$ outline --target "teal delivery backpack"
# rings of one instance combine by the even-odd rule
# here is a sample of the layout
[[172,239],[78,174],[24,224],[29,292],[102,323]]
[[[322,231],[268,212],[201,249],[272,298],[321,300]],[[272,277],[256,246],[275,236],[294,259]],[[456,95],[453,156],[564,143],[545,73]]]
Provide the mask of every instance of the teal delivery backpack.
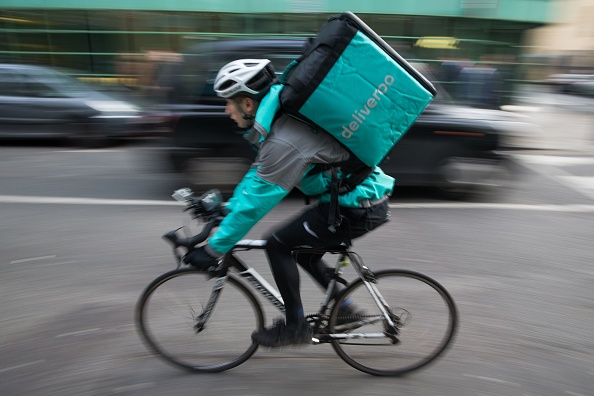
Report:
[[435,96],[436,92],[432,84],[410,65],[354,14],[347,12],[331,18],[322,27],[316,36],[307,44],[301,57],[286,69],[283,78],[284,87],[280,94],[281,105],[288,114],[320,128],[331,134],[367,167],[374,167],[383,160]]

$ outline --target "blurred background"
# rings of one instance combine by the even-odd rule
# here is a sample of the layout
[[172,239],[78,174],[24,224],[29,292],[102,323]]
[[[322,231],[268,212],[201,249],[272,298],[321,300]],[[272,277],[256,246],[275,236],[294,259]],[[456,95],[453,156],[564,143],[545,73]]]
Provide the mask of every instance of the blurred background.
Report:
[[[404,185],[428,185],[442,187],[457,195],[464,185],[499,184],[496,180],[482,181],[487,173],[502,179],[501,158],[496,152],[502,149],[559,147],[583,143],[593,126],[587,109],[594,94],[594,52],[594,0],[471,0],[411,2],[376,1],[363,5],[355,1],[323,1],[303,0],[228,2],[199,1],[166,3],[155,1],[90,1],[74,8],[71,1],[2,1],[0,15],[0,139],[26,139],[55,138],[85,148],[105,147],[127,138],[152,138],[154,144],[146,159],[147,166],[182,174],[191,184],[232,188],[254,157],[238,137],[241,133],[224,114],[224,102],[213,94],[212,81],[217,70],[228,61],[242,57],[269,57],[280,73],[291,59],[297,58],[305,39],[312,37],[329,17],[346,9],[355,13],[379,35],[438,86],[438,99],[432,104],[382,166]],[[585,98],[576,102],[562,97],[563,114],[578,123],[573,136],[560,136],[544,112],[536,113],[540,103],[560,100],[544,95],[551,93]],[[409,153],[424,152],[426,163],[414,163],[418,156]]]
[[[431,65],[439,81],[451,87],[450,91],[454,96],[466,99],[483,99],[486,105],[498,105],[511,102],[515,83],[547,81],[553,75],[577,75],[576,79],[592,74],[594,46],[592,21],[594,5],[590,0],[476,0],[412,2],[376,1],[363,5],[356,1],[323,1],[301,0],[231,2],[196,1],[188,2],[130,1],[89,1],[74,8],[69,0],[42,1],[38,0],[9,1],[3,0],[0,15],[0,58],[4,62],[46,65],[73,69],[76,77],[86,81],[120,84],[136,91],[146,93],[158,87],[159,69],[163,63],[176,62],[193,43],[234,37],[283,36],[307,37],[315,34],[323,22],[334,13],[349,10],[356,13],[373,29],[396,49],[404,51],[409,59]],[[479,97],[462,83],[486,80],[494,86],[483,88],[491,97]],[[470,71],[477,68],[490,70],[482,73]]]
[[[594,229],[594,0],[191,0],[0,0],[0,302],[0,395],[174,395],[281,394],[466,395],[591,395],[593,379],[594,275],[592,268]],[[461,323],[458,339],[441,361],[422,372],[402,379],[369,378],[342,364],[329,348],[258,352],[252,360],[222,376],[189,376],[163,364],[148,352],[135,332],[133,314],[138,296],[151,280],[174,266],[170,250],[159,236],[182,225],[198,230],[170,195],[175,189],[188,186],[197,191],[215,186],[230,191],[255,155],[211,88],[215,73],[225,62],[242,57],[269,57],[279,72],[300,53],[303,44],[332,15],[351,10],[438,87],[438,95],[381,165],[397,179],[397,191],[390,200],[393,220],[355,246],[371,269],[405,268],[429,274],[449,289],[460,309]],[[256,239],[304,208],[301,196],[289,196],[246,236]],[[302,288],[307,311],[315,312],[319,299],[318,288],[303,275]],[[265,256],[250,262],[273,284]],[[279,314],[270,308],[267,322]]]

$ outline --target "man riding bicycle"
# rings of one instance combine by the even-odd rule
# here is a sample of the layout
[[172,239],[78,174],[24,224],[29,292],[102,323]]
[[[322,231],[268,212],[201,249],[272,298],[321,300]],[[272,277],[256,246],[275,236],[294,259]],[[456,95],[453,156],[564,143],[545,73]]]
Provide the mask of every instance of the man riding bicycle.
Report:
[[[226,113],[242,128],[249,128],[244,136],[258,151],[256,159],[234,192],[227,206],[228,213],[205,245],[191,250],[184,258],[185,262],[200,269],[216,266],[219,259],[250,231],[253,226],[276,206],[295,187],[310,197],[317,197],[317,206],[310,208],[273,231],[267,239],[266,250],[273,276],[285,304],[285,321],[276,321],[272,327],[254,331],[251,338],[262,346],[274,347],[311,342],[312,332],[305,319],[300,293],[300,281],[297,263],[303,268],[325,289],[329,283],[326,273],[328,268],[322,259],[323,254],[312,253],[293,255],[295,248],[301,246],[321,248],[347,244],[389,220],[388,198],[392,193],[395,180],[376,166],[368,176],[349,191],[339,194],[337,202],[331,199],[336,174],[332,167],[349,159],[350,153],[329,134],[284,113],[279,103],[278,96],[283,86],[279,84],[272,64],[267,59],[244,59],[231,62],[223,67],[216,77],[214,87],[217,95],[226,100]],[[346,302],[339,316],[351,316],[356,310]]]

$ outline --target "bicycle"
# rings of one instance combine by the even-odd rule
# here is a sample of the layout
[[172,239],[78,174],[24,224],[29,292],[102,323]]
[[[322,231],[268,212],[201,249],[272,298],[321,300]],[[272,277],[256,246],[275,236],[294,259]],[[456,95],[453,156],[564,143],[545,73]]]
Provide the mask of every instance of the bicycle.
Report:
[[[182,255],[180,249],[189,249],[204,241],[224,217],[222,199],[217,190],[212,190],[197,198],[189,188],[175,191],[173,198],[187,203],[186,210],[192,210],[195,218],[205,222],[202,231],[194,237],[181,237],[176,234],[180,229],[168,232],[162,236],[172,244],[178,267],[158,277],[148,285],[138,300],[135,319],[141,337],[151,351],[173,365],[195,372],[219,372],[236,367],[249,359],[259,347],[251,339],[252,331],[265,327],[264,311],[253,290],[284,314],[284,306],[280,294],[252,267],[239,257],[238,252],[265,249],[265,240],[242,240],[222,259],[217,267],[204,271],[182,266]],[[307,316],[307,320],[313,330],[312,345],[331,344],[336,353],[347,363],[360,371],[377,376],[399,376],[424,367],[441,355],[452,342],[458,325],[458,315],[456,305],[447,290],[436,281],[416,271],[391,269],[374,272],[364,265],[361,257],[345,244],[317,251],[306,247],[295,250],[294,254],[316,251],[338,255],[337,265],[328,273],[331,281],[322,299],[318,312]],[[357,307],[365,309],[365,314],[348,317],[338,317],[340,309],[348,301],[355,301]],[[350,283],[341,277],[344,269],[350,262],[358,276]],[[337,284],[342,283],[347,287],[333,297]]]

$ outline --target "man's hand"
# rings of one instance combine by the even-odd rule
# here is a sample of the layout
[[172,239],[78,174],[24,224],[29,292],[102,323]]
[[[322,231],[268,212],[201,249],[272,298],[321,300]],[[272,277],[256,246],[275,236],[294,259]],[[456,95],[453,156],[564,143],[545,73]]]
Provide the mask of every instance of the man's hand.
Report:
[[205,271],[212,267],[214,269],[218,266],[219,262],[219,257],[212,257],[206,250],[203,246],[192,249],[183,258],[184,262],[197,269]]

